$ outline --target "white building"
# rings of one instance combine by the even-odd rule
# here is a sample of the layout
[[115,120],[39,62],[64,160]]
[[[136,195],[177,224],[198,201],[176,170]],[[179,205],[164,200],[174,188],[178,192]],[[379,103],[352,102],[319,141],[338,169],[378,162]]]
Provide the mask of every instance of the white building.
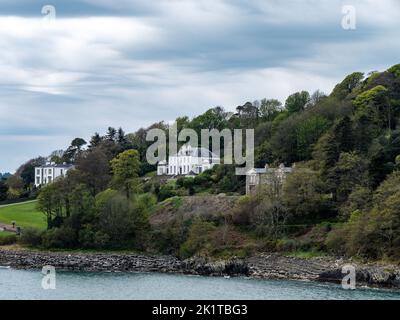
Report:
[[291,167],[286,167],[283,163],[276,168],[270,168],[267,163],[264,168],[254,168],[249,170],[246,175],[246,194],[248,195],[253,194],[260,190],[263,186],[267,185],[278,195],[282,190],[282,188],[288,175],[292,173],[295,167],[295,164]]
[[181,148],[177,154],[169,156],[168,162],[164,160],[158,163],[157,172],[158,175],[168,175],[172,176],[179,175],[194,175],[202,173],[206,170],[211,169],[215,165],[220,163],[220,158],[216,155],[205,148],[192,147],[188,144],[184,144]]
[[55,180],[60,177],[64,177],[67,173],[70,170],[74,168],[74,166],[70,164],[60,164],[48,163],[44,165],[39,167],[35,167],[35,186],[47,185]]

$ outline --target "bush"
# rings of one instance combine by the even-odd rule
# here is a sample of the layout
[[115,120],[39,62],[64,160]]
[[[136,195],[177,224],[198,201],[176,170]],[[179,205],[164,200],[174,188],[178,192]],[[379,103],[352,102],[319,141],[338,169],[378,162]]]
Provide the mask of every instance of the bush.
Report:
[[345,254],[346,248],[346,242],[347,236],[346,238],[347,231],[346,229],[342,227],[337,227],[339,228],[335,228],[330,232],[329,232],[325,241],[325,245],[328,252],[343,255],[341,254]]
[[31,228],[25,228],[27,229],[23,229],[19,241],[21,244],[36,247],[41,245],[42,238],[42,234],[43,232],[37,229]]
[[396,64],[398,65],[395,65],[388,69],[389,72],[393,74],[397,77],[400,77],[400,64]]
[[187,241],[181,246],[180,251],[180,256],[183,258],[187,258],[194,255],[194,254],[199,253],[204,250],[208,252],[209,246],[214,232],[216,228],[213,223],[204,221],[200,219],[196,219],[191,226],[189,230],[189,235]]
[[108,235],[101,231],[95,231],[91,225],[88,225],[83,228],[79,233],[79,241],[83,248],[91,248],[98,249],[105,248],[109,243],[110,239]]
[[176,196],[176,193],[172,185],[166,184],[168,185],[165,185],[161,186],[159,191],[158,198],[159,201],[163,201],[169,198]]
[[11,234],[9,235],[8,235],[0,237],[0,245],[8,245],[16,243],[17,239],[17,238],[15,234]]
[[48,230],[43,234],[42,239],[42,245],[46,248],[74,248],[77,244],[76,234],[73,229],[69,227],[61,227],[59,228],[55,228]]

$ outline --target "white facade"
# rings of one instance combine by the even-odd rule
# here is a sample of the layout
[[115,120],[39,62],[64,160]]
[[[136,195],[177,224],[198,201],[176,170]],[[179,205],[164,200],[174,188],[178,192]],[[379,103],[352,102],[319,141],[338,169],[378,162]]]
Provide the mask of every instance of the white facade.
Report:
[[40,167],[35,167],[35,186],[47,185],[55,180],[60,177],[64,177],[67,173],[70,170],[74,168],[74,166],[73,165],[65,164],[55,164],[49,163]]
[[168,157],[168,161],[160,161],[157,168],[157,175],[168,175],[172,176],[181,175],[194,175],[202,173],[206,170],[211,169],[215,165],[220,163],[220,158],[216,155],[208,150],[204,148],[191,147],[190,145],[184,144],[177,154]]

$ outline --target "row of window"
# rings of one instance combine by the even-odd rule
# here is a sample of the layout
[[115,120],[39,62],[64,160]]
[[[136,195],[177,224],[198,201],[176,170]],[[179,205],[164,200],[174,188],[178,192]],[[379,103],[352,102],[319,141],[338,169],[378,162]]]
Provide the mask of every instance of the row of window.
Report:
[[172,163],[191,163],[191,161],[190,157],[170,157],[169,162]]
[[[185,165],[180,167],[176,166],[170,166],[168,172],[172,174],[176,174],[189,173],[190,169],[190,167],[189,165]],[[179,169],[179,173],[178,171]]]
[[[51,175],[52,173],[52,169],[44,169],[44,175],[48,174]],[[41,169],[37,169],[36,171],[37,175],[40,175],[41,173]],[[60,174],[63,175],[64,173],[64,169],[60,169]]]
[[41,177],[36,177],[36,183],[37,185],[51,183],[52,181],[52,176],[48,176],[47,181],[45,177],[43,183],[40,178]]

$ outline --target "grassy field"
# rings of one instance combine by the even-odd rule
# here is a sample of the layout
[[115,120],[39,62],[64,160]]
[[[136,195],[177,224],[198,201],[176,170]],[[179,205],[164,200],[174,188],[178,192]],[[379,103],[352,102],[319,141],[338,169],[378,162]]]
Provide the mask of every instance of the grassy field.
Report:
[[2,231],[4,232],[0,232],[0,238],[5,237],[12,236],[10,235],[15,235],[15,234],[14,232],[10,232]]
[[29,202],[9,205],[0,207],[0,223],[9,224],[13,221],[15,221],[17,226],[26,227],[30,227],[42,229],[46,228],[46,223],[44,214],[40,212],[36,209],[36,201],[31,201]]

